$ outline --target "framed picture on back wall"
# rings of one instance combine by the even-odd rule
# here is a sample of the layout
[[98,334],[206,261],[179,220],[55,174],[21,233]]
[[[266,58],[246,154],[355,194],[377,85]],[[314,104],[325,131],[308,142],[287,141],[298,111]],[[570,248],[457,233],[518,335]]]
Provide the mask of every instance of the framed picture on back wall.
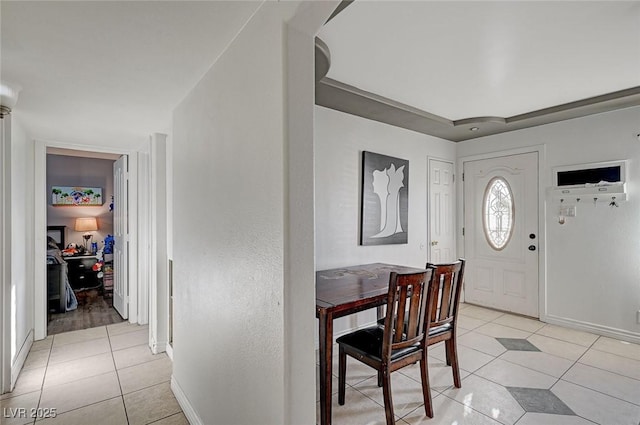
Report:
[[407,244],[408,239],[408,201],[409,179],[409,161],[375,153],[364,151],[362,163],[361,218],[361,245]]
[[102,196],[102,188],[94,187],[84,187],[78,186],[74,187],[64,186],[52,186],[51,193],[51,205],[56,206],[100,206],[104,203]]

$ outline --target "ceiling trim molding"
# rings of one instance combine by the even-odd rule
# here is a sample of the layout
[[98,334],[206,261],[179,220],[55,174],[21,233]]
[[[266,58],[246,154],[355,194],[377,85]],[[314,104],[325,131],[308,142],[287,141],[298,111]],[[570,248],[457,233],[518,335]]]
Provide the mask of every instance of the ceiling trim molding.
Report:
[[325,24],[329,22],[331,20],[337,15],[341,12],[352,3],[353,3],[354,0],[343,0],[329,17],[325,23]]
[[326,76],[329,70],[331,63],[331,56],[330,51],[327,45],[319,38],[315,36],[315,79],[316,83]]
[[475,117],[453,121],[410,106],[332,79],[324,77],[316,85],[316,104],[321,106],[406,129],[456,142],[572,119],[640,105],[640,86],[538,110],[506,118],[500,117]]

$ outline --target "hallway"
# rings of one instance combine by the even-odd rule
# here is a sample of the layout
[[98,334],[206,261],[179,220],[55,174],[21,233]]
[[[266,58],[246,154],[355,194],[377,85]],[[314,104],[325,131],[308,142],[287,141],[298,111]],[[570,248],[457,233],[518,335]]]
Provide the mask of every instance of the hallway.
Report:
[[[172,363],[166,354],[152,355],[148,347],[148,326],[140,326],[127,323],[110,325],[53,335],[33,344],[13,392],[0,396],[0,405],[3,425],[49,424],[68,425],[82,424],[103,425],[140,425],[152,423],[158,425],[183,425],[188,423],[170,389]],[[41,418],[32,418],[32,413],[40,414]]]

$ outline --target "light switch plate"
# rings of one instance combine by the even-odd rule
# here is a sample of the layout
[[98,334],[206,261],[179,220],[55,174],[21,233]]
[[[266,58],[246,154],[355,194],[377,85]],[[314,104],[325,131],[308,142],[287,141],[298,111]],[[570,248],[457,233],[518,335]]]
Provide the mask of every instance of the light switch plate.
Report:
[[566,217],[575,217],[576,215],[576,206],[572,205],[570,206],[562,206],[560,209],[560,215]]

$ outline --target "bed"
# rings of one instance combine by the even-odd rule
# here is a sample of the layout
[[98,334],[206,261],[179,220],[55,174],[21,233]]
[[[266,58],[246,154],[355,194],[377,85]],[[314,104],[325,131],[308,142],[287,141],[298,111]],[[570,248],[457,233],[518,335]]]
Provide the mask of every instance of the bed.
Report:
[[76,309],[78,305],[76,296],[69,283],[67,264],[62,256],[60,249],[53,238],[48,237],[47,244],[47,289],[48,311],[55,313],[62,313]]

